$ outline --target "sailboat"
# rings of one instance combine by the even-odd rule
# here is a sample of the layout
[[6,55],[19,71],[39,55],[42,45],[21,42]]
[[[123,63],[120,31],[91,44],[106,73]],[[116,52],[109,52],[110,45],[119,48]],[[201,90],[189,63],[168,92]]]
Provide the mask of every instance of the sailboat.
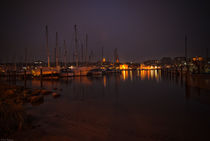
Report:
[[60,71],[60,69],[59,68],[51,67],[40,67],[42,66],[38,67],[37,68],[32,70],[32,75],[36,77],[36,76],[39,77],[39,76],[46,77],[53,77],[58,76],[58,75]]
[[62,77],[70,77],[74,76],[74,71],[72,69],[66,68],[62,68],[60,71],[59,76]]
[[84,76],[88,75],[88,72],[92,69],[94,68],[87,66],[79,66],[79,62],[78,51],[78,45],[77,30],[77,25],[74,25],[75,35],[75,52],[76,62],[76,66],[72,68],[72,69],[74,76]]
[[[36,77],[36,76],[40,77],[38,76],[47,77],[51,77],[58,76],[58,75],[60,72],[60,68],[57,64],[56,67],[51,67],[50,64],[50,57],[48,45],[48,27],[46,24],[46,46],[47,54],[48,62],[47,67],[43,66],[36,67],[36,68],[32,70],[32,75]],[[57,40],[58,36],[56,31],[56,49],[58,45],[58,43],[57,43],[58,41]],[[57,57],[56,55],[56,59],[57,61]]]

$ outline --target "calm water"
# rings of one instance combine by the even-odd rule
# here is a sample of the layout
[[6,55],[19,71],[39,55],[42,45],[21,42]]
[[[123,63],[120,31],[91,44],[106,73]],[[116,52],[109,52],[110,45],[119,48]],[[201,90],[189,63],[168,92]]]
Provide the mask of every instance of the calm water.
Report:
[[[123,71],[122,74],[115,74],[107,76],[95,77],[78,77],[54,81],[43,81],[42,86],[47,89],[51,90],[58,87],[55,91],[61,94],[61,97],[55,99],[50,95],[45,97],[44,103],[38,106],[26,105],[26,111],[34,117],[34,128],[30,130],[25,131],[17,134],[27,139],[42,140],[64,140],[87,141],[130,141],[134,140],[143,141],[161,141],[170,140],[174,141],[178,140],[185,141],[199,140],[203,141],[210,140],[210,91],[208,90],[190,87],[185,85],[185,77],[177,77],[161,74],[161,71]],[[27,81],[27,87],[40,88],[41,82],[38,80]],[[18,84],[23,85],[23,82],[17,82]]]

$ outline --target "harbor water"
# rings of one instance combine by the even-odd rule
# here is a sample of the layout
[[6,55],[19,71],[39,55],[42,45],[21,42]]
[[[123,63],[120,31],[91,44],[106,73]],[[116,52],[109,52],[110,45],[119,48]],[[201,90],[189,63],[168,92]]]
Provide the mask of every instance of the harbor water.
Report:
[[[161,73],[161,71],[155,70],[143,71],[138,70],[134,71],[123,71],[120,73],[101,76],[87,77],[89,76],[77,77],[72,77],[55,80],[38,80],[16,81],[16,85],[25,86],[29,88],[43,88],[48,90],[52,90],[62,95],[56,99],[51,96],[44,97],[44,102],[38,105],[25,104],[25,111],[33,117],[33,128],[26,130],[17,132],[14,137],[20,140],[63,140],[86,141],[170,141],[187,141],[185,140],[196,141],[200,140],[204,141],[210,139],[210,89],[195,87],[187,84],[187,79],[184,75],[174,76],[175,75]],[[210,84],[209,79],[204,82]]]

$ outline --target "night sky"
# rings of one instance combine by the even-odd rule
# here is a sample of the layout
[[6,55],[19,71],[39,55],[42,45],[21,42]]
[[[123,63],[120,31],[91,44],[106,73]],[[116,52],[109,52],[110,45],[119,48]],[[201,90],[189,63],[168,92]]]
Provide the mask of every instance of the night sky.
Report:
[[112,59],[114,50],[117,47],[120,61],[134,61],[138,62],[149,59],[159,59],[164,56],[176,57],[177,56],[184,56],[184,47],[185,33],[188,38],[188,44],[189,56],[206,56],[206,48],[210,48],[210,12],[208,11],[209,5],[207,1],[199,0],[148,0],[61,0],[6,0],[1,3],[1,27],[1,43],[0,62],[17,61],[24,61],[24,48],[28,48],[29,61],[41,59],[45,61],[47,60],[45,48],[45,26],[48,25],[49,33],[49,43],[50,53],[52,56],[55,45],[55,32],[58,31],[59,46],[63,46],[63,40],[66,39],[68,50],[72,51],[73,41],[74,24],[78,24],[79,36],[79,40],[83,42],[86,32],[89,36],[89,53],[92,48],[95,55],[100,56],[102,47],[104,47],[104,55]]

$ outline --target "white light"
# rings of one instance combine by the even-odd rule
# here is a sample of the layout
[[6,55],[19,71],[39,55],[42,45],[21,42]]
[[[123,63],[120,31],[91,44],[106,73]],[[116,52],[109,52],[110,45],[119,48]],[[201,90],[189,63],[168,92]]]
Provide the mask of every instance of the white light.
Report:
[[71,66],[70,65],[69,69],[73,69],[75,67]]

